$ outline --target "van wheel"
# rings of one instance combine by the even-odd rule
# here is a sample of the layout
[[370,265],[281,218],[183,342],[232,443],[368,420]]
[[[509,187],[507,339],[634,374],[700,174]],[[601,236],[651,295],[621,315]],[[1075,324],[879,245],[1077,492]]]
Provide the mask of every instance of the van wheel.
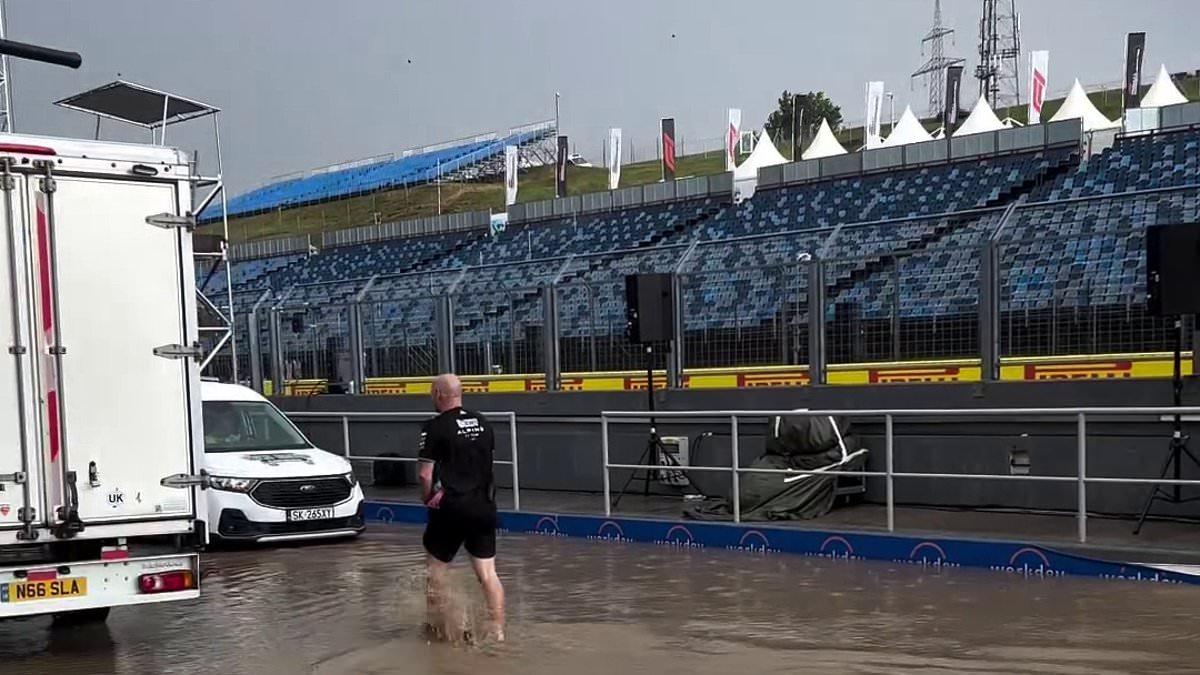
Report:
[[53,624],[56,626],[77,626],[95,623],[102,623],[106,621],[112,608],[106,607],[58,613],[53,615]]

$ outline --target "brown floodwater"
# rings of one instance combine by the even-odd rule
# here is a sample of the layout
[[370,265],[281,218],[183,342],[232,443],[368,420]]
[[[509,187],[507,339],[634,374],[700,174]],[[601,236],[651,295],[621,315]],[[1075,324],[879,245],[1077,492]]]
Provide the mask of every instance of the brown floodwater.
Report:
[[[55,631],[44,618],[0,623],[0,672],[45,675],[92,673],[352,673],[565,675],[618,674],[970,672],[974,673],[1179,673],[1200,671],[1200,588],[1063,578],[1027,579],[964,569],[928,569],[883,563],[693,550],[513,535],[500,539],[499,569],[509,595],[508,643],[472,646],[431,644],[424,640],[423,559],[417,527],[377,525],[362,539],[345,543],[206,553],[203,595],[200,601],[115,610],[106,625]],[[454,592],[476,621],[483,619],[481,600],[466,565],[457,566]]]

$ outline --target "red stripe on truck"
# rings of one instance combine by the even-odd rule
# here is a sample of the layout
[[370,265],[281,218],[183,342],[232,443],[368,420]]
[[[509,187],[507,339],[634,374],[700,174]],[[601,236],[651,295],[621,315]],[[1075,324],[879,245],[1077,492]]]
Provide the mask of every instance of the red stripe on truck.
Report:
[[39,195],[37,202],[38,249],[39,269],[39,277],[41,286],[40,303],[43,332],[49,334],[53,327],[53,311],[51,289],[51,278],[48,221],[46,216],[44,198]]
[[[44,196],[38,195],[36,202],[36,212],[38,236],[38,255],[40,290],[39,294],[44,344],[49,345],[54,343],[53,330],[54,326],[49,229]],[[47,368],[45,372],[45,390],[51,462],[56,462],[59,456],[61,440],[60,436],[56,373],[55,368]]]
[[50,447],[51,461],[57,461],[60,451],[60,437],[59,416],[57,391],[51,390],[46,393],[48,433]]

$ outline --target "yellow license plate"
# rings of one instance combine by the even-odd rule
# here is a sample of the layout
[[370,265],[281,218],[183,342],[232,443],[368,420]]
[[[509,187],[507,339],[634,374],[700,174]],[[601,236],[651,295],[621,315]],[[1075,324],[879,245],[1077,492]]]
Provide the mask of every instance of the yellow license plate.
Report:
[[0,602],[20,602],[46,600],[87,596],[87,578],[68,578],[34,581],[12,582],[0,586]]

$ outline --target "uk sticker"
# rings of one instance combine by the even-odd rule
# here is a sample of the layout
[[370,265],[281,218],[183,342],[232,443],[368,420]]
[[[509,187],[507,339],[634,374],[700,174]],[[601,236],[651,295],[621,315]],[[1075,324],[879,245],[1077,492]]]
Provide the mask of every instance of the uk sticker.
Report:
[[108,494],[108,504],[115,509],[120,508],[124,506],[124,494],[119,487]]

